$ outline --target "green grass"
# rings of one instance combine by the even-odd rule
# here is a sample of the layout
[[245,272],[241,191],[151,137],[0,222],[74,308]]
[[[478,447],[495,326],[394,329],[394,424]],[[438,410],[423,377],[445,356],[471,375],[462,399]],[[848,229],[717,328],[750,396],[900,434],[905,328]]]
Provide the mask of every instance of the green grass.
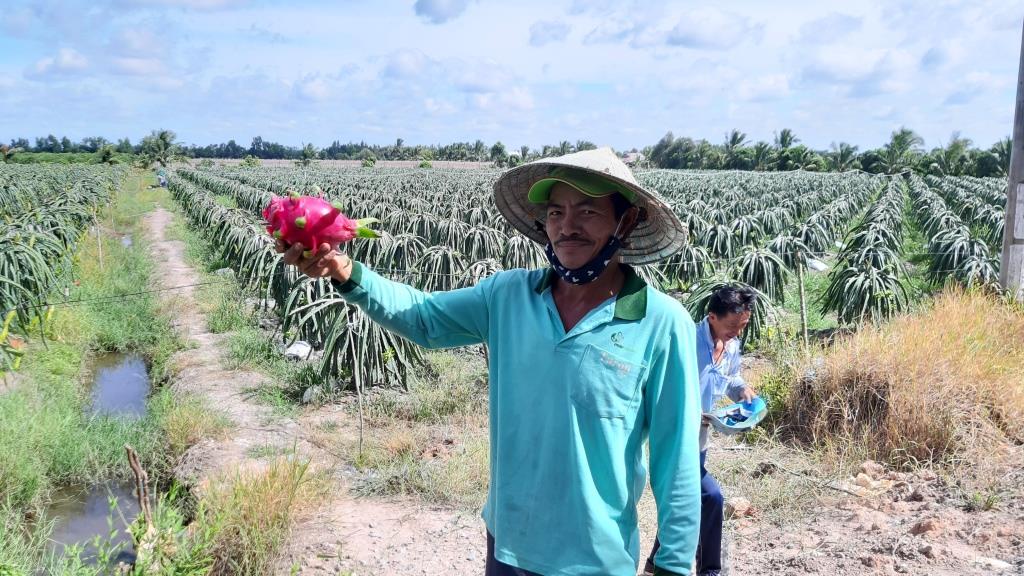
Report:
[[[827,289],[829,281],[827,272],[815,272],[808,270],[804,272],[805,294],[807,312],[808,330],[813,331],[834,328],[838,325],[835,314],[823,314],[821,307],[822,297]],[[785,314],[780,327],[784,330],[791,331],[799,339],[800,325],[800,302],[799,287],[796,274],[791,274],[784,288],[784,296],[785,302],[782,308]]]
[[[37,334],[30,342],[17,386],[0,396],[0,535],[0,574],[4,566],[39,566],[42,561],[42,528],[26,525],[25,512],[41,510],[55,488],[66,484],[95,482],[131,476],[124,457],[124,444],[135,447],[154,482],[165,478],[173,459],[201,435],[216,433],[224,422],[212,416],[209,410],[196,401],[175,402],[168,390],[158,390],[148,399],[149,412],[138,422],[92,415],[84,408],[89,396],[85,377],[91,355],[108,351],[131,351],[147,358],[155,386],[168,377],[168,358],[182,345],[170,325],[169,317],[155,294],[126,297],[113,296],[146,291],[152,288],[156,270],[149,258],[139,214],[166,201],[166,191],[146,189],[147,178],[136,172],[124,183],[111,210],[100,217],[105,233],[83,237],[73,273],[77,282],[67,299],[88,301],[81,304],[57,307],[50,322],[45,325],[47,341],[42,343]],[[68,558],[54,574],[78,574],[74,559]],[[119,239],[122,234],[132,234],[134,245],[125,247]]]

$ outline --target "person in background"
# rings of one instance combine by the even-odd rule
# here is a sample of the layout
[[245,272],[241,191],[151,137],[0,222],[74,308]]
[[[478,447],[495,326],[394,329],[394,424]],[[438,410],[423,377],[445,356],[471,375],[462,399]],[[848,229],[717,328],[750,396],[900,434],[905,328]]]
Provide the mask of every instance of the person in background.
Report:
[[[709,413],[724,395],[736,402],[750,402],[758,395],[741,377],[741,334],[749,322],[756,299],[756,293],[748,287],[737,284],[729,284],[716,291],[709,300],[707,316],[697,325],[697,355],[700,385],[702,412]],[[710,423],[702,416],[700,436],[701,512],[700,534],[697,552],[697,567],[699,576],[718,576],[722,568],[721,553],[724,501],[719,485],[713,476],[708,473],[705,465],[710,428]],[[657,537],[644,573],[655,574],[655,556],[661,543]]]

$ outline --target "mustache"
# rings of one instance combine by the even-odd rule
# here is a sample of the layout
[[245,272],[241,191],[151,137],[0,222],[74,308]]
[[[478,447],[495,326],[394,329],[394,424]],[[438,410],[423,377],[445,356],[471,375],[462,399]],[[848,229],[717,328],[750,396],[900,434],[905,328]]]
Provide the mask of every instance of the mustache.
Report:
[[555,245],[559,245],[566,242],[572,242],[592,244],[593,242],[584,238],[577,236],[570,237],[562,237],[558,239],[555,243]]

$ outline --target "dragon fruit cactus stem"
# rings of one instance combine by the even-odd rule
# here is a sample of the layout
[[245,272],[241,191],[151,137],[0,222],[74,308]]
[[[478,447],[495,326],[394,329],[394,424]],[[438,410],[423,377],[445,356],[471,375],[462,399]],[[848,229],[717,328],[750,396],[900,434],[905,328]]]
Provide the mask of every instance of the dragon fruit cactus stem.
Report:
[[327,243],[334,249],[356,237],[367,238],[376,238],[380,236],[368,226],[379,221],[373,218],[354,220],[342,214],[340,202],[328,202],[319,198],[303,196],[291,191],[287,197],[273,196],[269,204],[263,211],[263,215],[267,222],[267,232],[289,245],[299,243],[308,249],[303,252],[304,257],[309,258],[322,243]]

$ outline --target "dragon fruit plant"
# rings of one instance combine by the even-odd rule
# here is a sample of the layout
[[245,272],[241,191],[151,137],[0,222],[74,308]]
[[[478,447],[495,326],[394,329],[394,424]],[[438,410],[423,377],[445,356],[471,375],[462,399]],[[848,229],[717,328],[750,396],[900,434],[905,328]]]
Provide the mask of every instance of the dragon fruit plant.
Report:
[[267,231],[276,238],[288,244],[300,243],[308,249],[303,252],[304,257],[309,258],[320,244],[327,243],[335,249],[341,244],[356,238],[378,238],[378,234],[367,226],[379,220],[372,218],[353,220],[342,214],[340,202],[329,202],[320,198],[299,195],[291,191],[287,197],[273,196],[269,204],[263,211],[263,215],[268,224]]

